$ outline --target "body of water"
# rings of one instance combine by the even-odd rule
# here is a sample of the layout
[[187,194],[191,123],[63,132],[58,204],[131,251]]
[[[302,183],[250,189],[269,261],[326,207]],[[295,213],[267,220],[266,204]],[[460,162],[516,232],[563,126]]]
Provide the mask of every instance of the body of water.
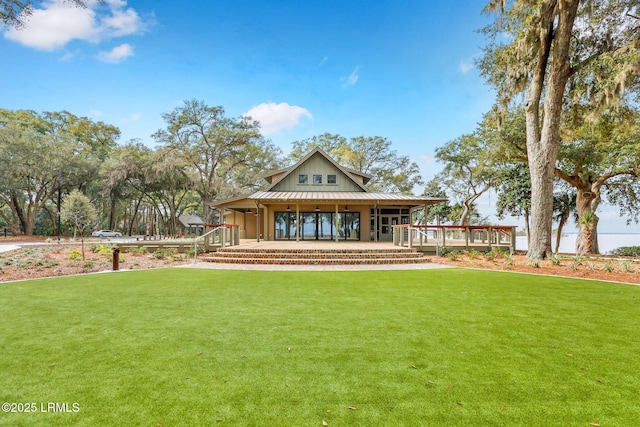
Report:
[[[640,234],[615,234],[599,233],[598,236],[599,249],[601,254],[606,254],[619,247],[628,246],[640,246]],[[567,233],[561,238],[559,252],[572,254],[575,253],[575,245],[577,234],[573,233]],[[528,250],[527,238],[524,236],[517,236],[516,249],[521,250]],[[555,235],[553,239],[552,249],[555,249]]]

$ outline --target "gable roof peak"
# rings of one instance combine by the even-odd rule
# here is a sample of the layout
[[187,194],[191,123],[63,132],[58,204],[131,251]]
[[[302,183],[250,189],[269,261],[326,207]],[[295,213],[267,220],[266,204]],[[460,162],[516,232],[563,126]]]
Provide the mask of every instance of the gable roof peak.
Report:
[[[280,170],[264,178],[271,184],[265,191],[271,191],[278,183],[282,181],[301,165],[311,158],[314,154],[319,154],[343,173],[365,192],[370,192],[370,190],[353,175],[358,175],[362,176],[365,182],[369,180],[371,176],[364,174],[358,172],[344,167],[337,162],[332,157],[319,147],[315,147],[297,162],[289,168]],[[270,180],[273,176],[279,173],[282,174],[274,181]]]

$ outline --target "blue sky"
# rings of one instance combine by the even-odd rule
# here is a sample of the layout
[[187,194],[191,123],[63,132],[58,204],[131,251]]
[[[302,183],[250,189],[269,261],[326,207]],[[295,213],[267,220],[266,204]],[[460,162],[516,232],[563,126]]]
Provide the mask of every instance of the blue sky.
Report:
[[[392,141],[394,149],[418,162],[426,182],[442,168],[433,159],[435,149],[458,136],[472,131],[494,102],[494,95],[473,66],[486,41],[477,31],[492,19],[481,12],[487,1],[445,2],[373,0],[277,1],[218,0],[187,2],[162,2],[146,0],[107,0],[101,4],[91,0],[86,10],[52,0],[40,3],[24,30],[2,29],[0,73],[4,82],[0,97],[0,108],[46,111],[65,110],[118,126],[122,132],[121,143],[137,137],[150,146],[156,145],[150,135],[164,126],[161,115],[193,98],[224,107],[229,117],[249,115],[263,123],[263,134],[288,153],[291,142],[327,132],[350,136],[383,136]],[[480,209],[487,214],[494,213],[495,195],[481,199]],[[615,215],[615,224],[624,223]]]
[[493,102],[493,96],[473,66],[473,59],[480,54],[484,39],[476,31],[489,21],[481,12],[485,1],[454,2],[396,1],[223,1],[173,2],[113,0],[84,10],[53,2],[43,2],[23,31],[5,30],[0,45],[6,59],[0,65],[3,78],[2,107],[11,109],[64,110],[116,125],[122,130],[121,142],[138,137],[151,146],[155,145],[150,135],[163,126],[161,115],[192,98],[225,107],[228,117],[250,114],[262,122],[264,134],[288,153],[292,141],[327,132],[348,136],[386,136],[400,154],[410,155],[421,166],[425,178],[430,178],[439,167],[433,164],[433,149],[472,129]]

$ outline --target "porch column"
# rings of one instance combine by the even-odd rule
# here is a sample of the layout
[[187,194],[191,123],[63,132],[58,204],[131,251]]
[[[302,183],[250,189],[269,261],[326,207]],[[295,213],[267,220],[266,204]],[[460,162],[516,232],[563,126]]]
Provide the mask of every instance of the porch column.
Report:
[[260,212],[259,201],[256,201],[256,229],[257,237],[256,235],[257,240],[255,241],[260,242]]
[[338,205],[336,202],[335,209],[334,227],[335,229],[335,241],[338,242],[339,242],[338,223]]
[[263,218],[263,227],[264,233],[263,240],[267,241],[271,240],[268,233],[269,227],[269,208],[266,204],[264,207],[265,211]]
[[377,242],[378,240],[378,203],[380,202],[376,202],[376,203],[374,206],[374,242]]
[[300,204],[296,203],[296,221],[295,219],[296,227],[296,242],[299,242],[300,240],[300,218],[299,205]]
[[247,237],[247,226],[246,213],[246,209],[245,212],[243,215],[243,227],[245,232],[244,236]]

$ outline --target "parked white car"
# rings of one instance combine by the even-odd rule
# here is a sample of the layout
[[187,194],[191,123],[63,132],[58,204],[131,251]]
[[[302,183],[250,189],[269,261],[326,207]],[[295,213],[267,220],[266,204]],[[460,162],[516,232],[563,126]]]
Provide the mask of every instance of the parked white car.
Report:
[[92,232],[92,237],[101,237],[99,238],[106,237],[121,237],[122,235],[121,233],[110,230],[99,230]]

